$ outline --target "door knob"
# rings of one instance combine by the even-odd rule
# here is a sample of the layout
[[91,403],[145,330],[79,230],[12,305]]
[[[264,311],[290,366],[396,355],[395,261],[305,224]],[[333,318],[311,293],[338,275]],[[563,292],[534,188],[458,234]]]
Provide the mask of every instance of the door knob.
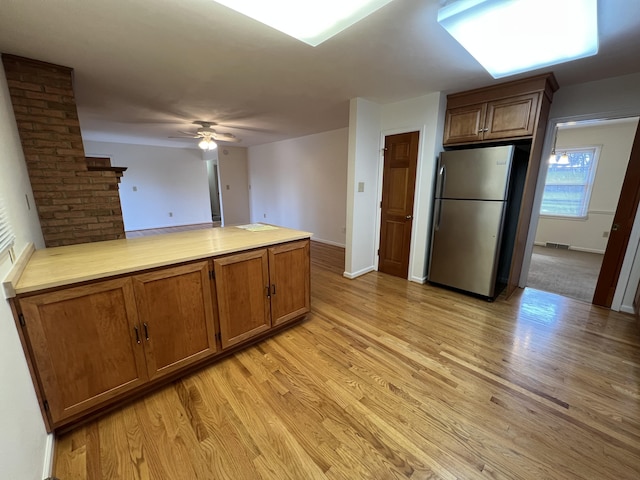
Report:
[[412,215],[408,215],[404,218],[408,220],[412,219]]
[[614,223],[612,226],[611,230],[614,231],[618,231],[620,227],[620,225]]

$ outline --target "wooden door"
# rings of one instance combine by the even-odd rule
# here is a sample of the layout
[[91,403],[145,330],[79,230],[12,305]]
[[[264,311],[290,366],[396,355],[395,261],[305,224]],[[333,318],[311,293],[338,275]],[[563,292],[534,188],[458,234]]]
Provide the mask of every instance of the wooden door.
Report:
[[271,314],[273,326],[283,323],[306,314],[310,311],[310,269],[309,240],[303,240],[269,248],[269,276],[271,284]]
[[61,421],[81,413],[124,392],[134,389],[147,381],[147,375],[132,283],[128,277],[21,298],[18,302],[25,318],[25,328],[53,426],[57,426]]
[[174,267],[134,276],[133,279],[140,323],[142,339],[144,345],[149,375],[151,379],[167,374],[216,353],[215,335],[208,260],[195,263]]
[[627,169],[623,183],[617,207],[604,256],[593,299],[594,304],[610,308],[617,285],[618,280],[628,245],[640,198],[640,127],[636,132]]
[[538,104],[541,94],[539,93],[532,93],[489,102],[487,104],[486,116],[483,140],[498,140],[521,137],[528,137],[532,136],[536,125],[536,121],[538,110]]
[[484,132],[483,128],[485,123],[486,103],[482,103],[449,109],[446,112],[443,145],[469,143],[473,143],[482,141]]
[[254,251],[214,259],[214,266],[216,281],[216,287],[222,348],[226,348],[241,342],[267,330],[271,327],[270,305],[271,288],[269,283],[268,260],[268,254],[266,248]]
[[417,164],[419,132],[413,132],[402,134],[387,136],[385,142],[383,180],[379,258],[378,270],[385,273],[404,278],[408,278],[408,272],[414,200],[415,183]]

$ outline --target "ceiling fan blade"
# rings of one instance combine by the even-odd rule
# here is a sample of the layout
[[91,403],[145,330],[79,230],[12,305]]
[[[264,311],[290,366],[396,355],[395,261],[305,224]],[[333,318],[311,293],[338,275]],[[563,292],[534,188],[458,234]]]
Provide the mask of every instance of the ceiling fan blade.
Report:
[[198,136],[194,136],[190,135],[186,136],[185,135],[181,136],[170,136],[167,138],[188,138],[190,139],[199,138]]
[[194,132],[178,131],[178,133],[189,136],[192,138],[198,138],[202,136],[199,132]]
[[240,141],[235,135],[228,133],[221,133],[217,132],[212,134],[212,138],[213,138],[217,141],[232,142],[236,142]]

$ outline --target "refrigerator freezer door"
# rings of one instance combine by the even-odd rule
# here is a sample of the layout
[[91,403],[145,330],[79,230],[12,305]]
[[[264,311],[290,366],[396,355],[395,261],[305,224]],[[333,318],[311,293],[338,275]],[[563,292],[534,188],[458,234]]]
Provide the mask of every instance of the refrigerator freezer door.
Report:
[[429,281],[456,288],[488,297],[493,297],[494,293],[497,269],[497,259],[501,235],[503,213],[505,202],[494,201],[448,200],[436,200],[435,208],[438,215],[434,222],[429,273]]
[[483,200],[505,200],[508,192],[508,182],[513,154],[515,146],[503,146],[441,152],[437,171],[436,198],[444,198],[476,199]]

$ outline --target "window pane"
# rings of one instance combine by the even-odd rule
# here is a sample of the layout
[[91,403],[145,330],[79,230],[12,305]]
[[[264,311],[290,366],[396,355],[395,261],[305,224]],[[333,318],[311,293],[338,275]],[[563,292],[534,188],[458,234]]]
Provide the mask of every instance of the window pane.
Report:
[[587,213],[595,160],[595,149],[572,149],[555,155],[555,162],[549,164],[545,185],[540,213],[544,215],[553,215],[573,217],[585,217]]

